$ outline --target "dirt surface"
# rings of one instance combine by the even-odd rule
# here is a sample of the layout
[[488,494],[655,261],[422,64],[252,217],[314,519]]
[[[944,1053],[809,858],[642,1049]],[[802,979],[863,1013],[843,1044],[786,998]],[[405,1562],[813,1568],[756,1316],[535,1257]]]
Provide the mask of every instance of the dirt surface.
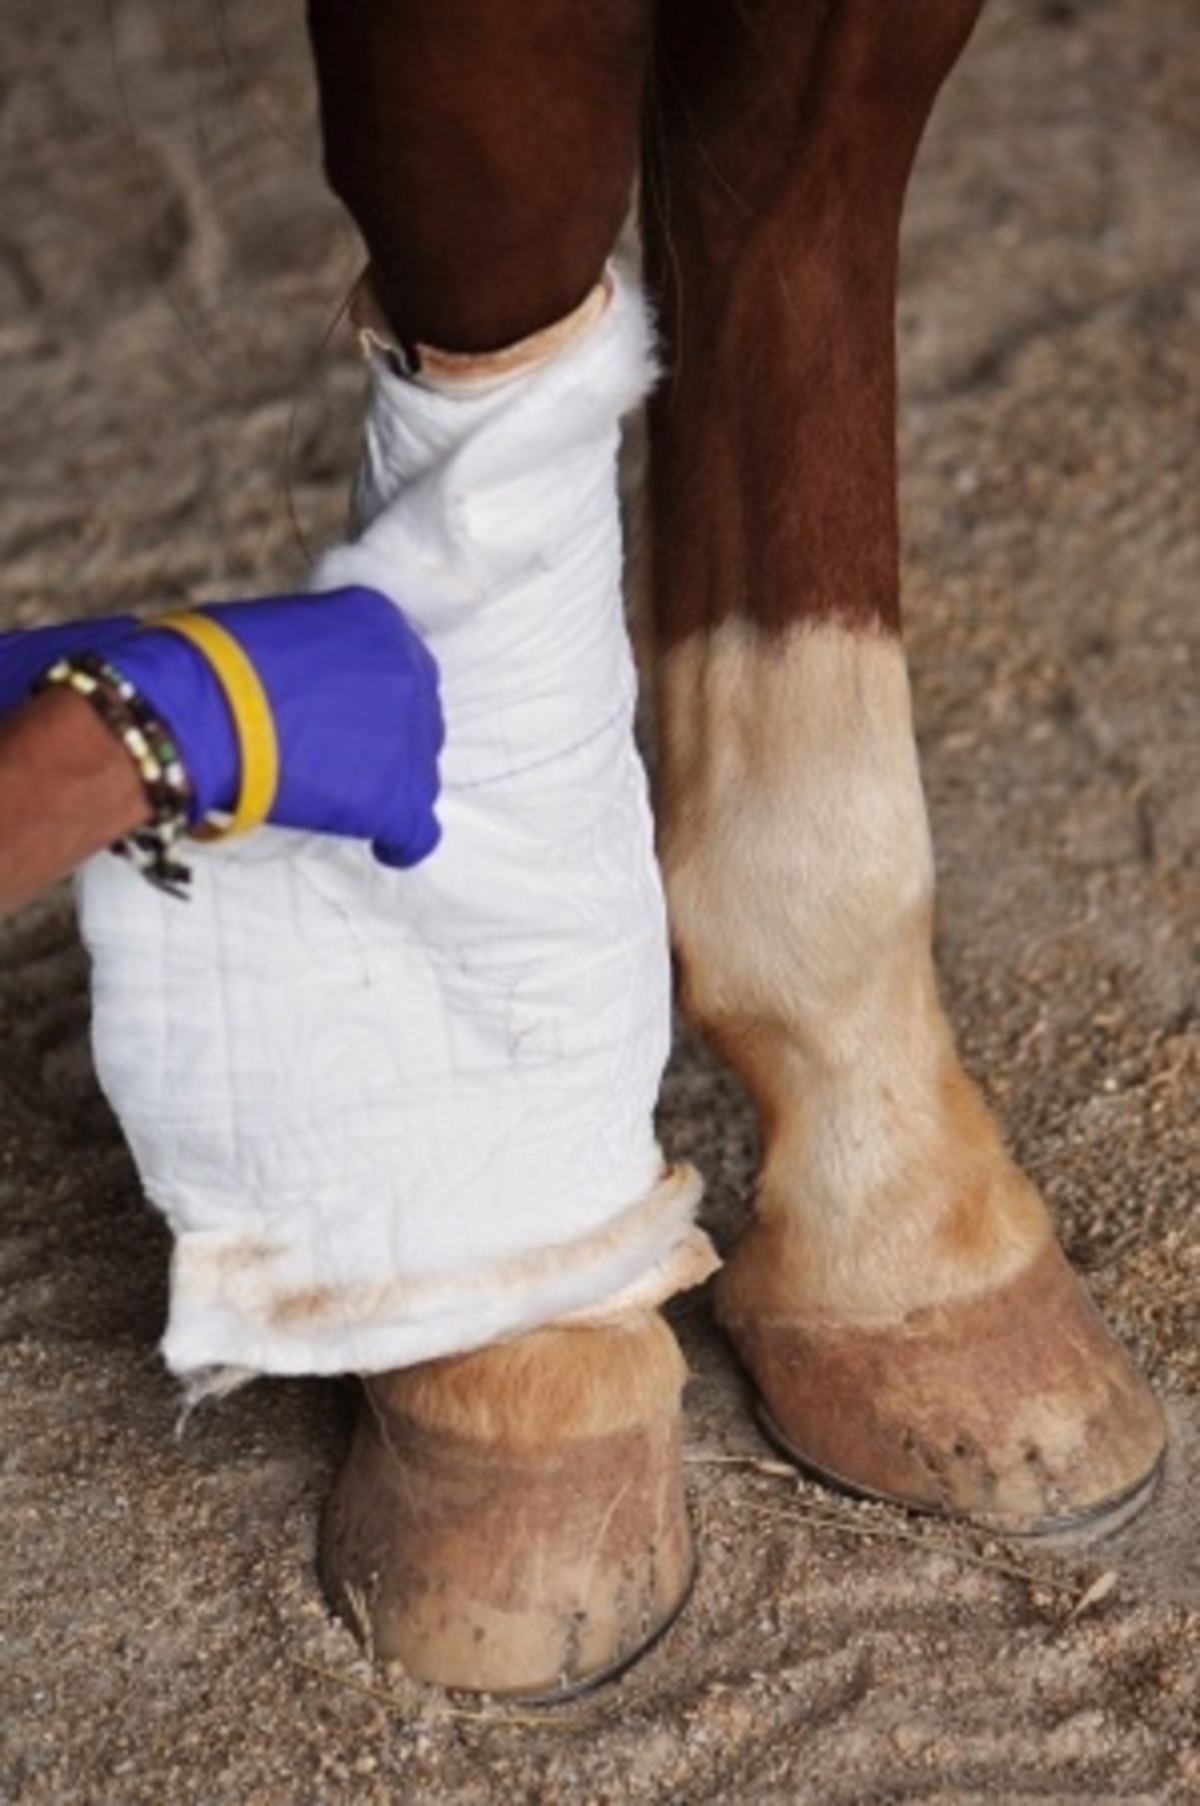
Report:
[[[995,0],[932,131],[910,208],[902,317],[909,610],[920,724],[942,873],[940,936],[947,995],[966,1050],[1099,1298],[1169,1401],[1176,1441],[1159,1504],[1122,1538],[1070,1556],[989,1544],[971,1533],[832,1498],[772,1465],[703,1301],[679,1322],[693,1368],[687,1460],[704,1561],[693,1605],[675,1633],[628,1679],[569,1709],[533,1714],[448,1699],[375,1675],[325,1614],[312,1573],[315,1515],[347,1436],[347,1392],[325,1383],[259,1384],[175,1434],[176,1398],[156,1355],[168,1251],[89,1073],[83,967],[63,898],[23,915],[0,935],[0,1510],[0,1802],[753,1802],[1200,1802],[1200,1230],[1196,1212],[1200,830],[1200,283],[1200,20],[1193,0]],[[358,259],[353,240],[321,192],[299,8],[276,0],[5,0],[0,112],[0,620],[283,587],[340,521],[358,426],[359,371],[343,344],[321,345]],[[746,1205],[754,1132],[734,1087],[685,1046],[665,1092],[664,1135],[709,1173],[711,1222],[727,1237]]]

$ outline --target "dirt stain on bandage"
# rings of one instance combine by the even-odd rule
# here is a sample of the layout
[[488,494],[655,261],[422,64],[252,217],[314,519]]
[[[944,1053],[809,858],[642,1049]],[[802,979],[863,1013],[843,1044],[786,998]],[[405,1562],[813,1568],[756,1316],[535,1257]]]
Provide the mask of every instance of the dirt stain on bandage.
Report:
[[[617,1262],[623,1248],[649,1238],[657,1221],[676,1219],[677,1234],[646,1261],[646,1270],[611,1295],[570,1314],[570,1320],[607,1318],[616,1310],[652,1308],[677,1292],[693,1288],[709,1276],[719,1264],[706,1235],[690,1222],[701,1186],[697,1173],[685,1164],[670,1166],[652,1191],[595,1234],[562,1247],[552,1247],[491,1264],[481,1270],[400,1277],[380,1283],[314,1284],[280,1291],[261,1306],[261,1318],[273,1329],[291,1331],[322,1325],[361,1325],[428,1311],[432,1299],[440,1294],[450,1301],[474,1294],[535,1293],[568,1272]],[[237,1261],[234,1272],[254,1265],[252,1260]],[[215,1259],[229,1261],[235,1251],[227,1250]],[[278,1251],[263,1243],[268,1258]]]

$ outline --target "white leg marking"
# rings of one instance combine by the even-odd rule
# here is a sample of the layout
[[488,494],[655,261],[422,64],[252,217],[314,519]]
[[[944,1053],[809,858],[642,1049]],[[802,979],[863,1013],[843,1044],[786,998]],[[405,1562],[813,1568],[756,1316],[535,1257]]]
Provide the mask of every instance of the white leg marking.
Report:
[[1024,1267],[1049,1233],[1042,1206],[1004,1152],[988,1114],[959,1067],[937,993],[931,954],[933,862],[912,729],[910,696],[902,649],[895,639],[828,626],[795,628],[781,639],[736,619],[681,643],[664,661],[665,867],[688,1004],[751,1085],[764,1115],[768,1145],[759,1202],[765,1268],[794,1307],[874,1319],[989,1288]]

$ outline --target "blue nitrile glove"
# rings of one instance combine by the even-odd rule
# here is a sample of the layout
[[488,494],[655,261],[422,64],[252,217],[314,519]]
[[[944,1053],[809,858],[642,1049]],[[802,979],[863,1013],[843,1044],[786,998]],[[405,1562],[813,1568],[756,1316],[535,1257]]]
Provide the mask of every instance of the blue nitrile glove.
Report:
[[93,620],[76,620],[60,625],[0,633],[0,716],[27,700],[37,680],[59,659],[76,653],[91,652],[107,657],[108,648],[141,625],[134,615],[125,615]]
[[[277,825],[373,841],[375,856],[390,867],[414,865],[436,847],[440,832],[432,810],[438,790],[437,759],[443,740],[436,662],[398,609],[380,592],[349,588],[322,595],[288,596],[206,606],[193,612],[208,615],[237,640],[253,665],[271,706],[279,750],[279,785],[268,819]],[[69,652],[99,651],[135,686],[175,739],[192,785],[193,820],[234,807],[240,776],[236,733],[222,688],[205,656],[181,635],[124,617],[0,637],[0,707],[13,690],[9,669],[19,666],[25,690],[54,660]],[[34,664],[28,641],[41,641]]]

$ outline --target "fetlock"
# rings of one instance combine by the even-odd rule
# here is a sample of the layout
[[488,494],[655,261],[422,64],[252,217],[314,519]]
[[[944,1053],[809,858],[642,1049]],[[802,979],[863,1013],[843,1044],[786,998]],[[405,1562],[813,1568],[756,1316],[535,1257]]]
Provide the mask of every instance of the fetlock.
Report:
[[887,1053],[870,1055],[838,1084],[812,1083],[770,1138],[755,1221],[732,1252],[717,1283],[717,1314],[755,1381],[765,1428],[795,1459],[837,1484],[919,1508],[967,1516],[1013,1533],[1116,1527],[1147,1495],[1163,1449],[1163,1423],[1157,1403],[1095,1311],[1057,1245],[1043,1202],[1012,1161],[979,1095],[953,1060],[946,1034],[946,1054],[923,1092],[887,1079]]
[[368,1378],[357,1437],[327,1510],[322,1533],[321,1572],[330,1600],[374,1656],[427,1683],[532,1698],[558,1698],[622,1670],[673,1620],[689,1590],[693,1559],[682,1485],[680,1401],[685,1372],[675,1341],[659,1316],[644,1313],[609,1325],[549,1328],[479,1352]]

